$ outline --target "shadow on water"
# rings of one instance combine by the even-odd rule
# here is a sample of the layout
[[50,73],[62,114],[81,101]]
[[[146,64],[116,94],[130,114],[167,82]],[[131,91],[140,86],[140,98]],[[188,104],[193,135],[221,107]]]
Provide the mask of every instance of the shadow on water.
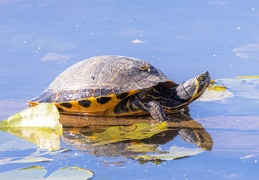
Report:
[[213,141],[210,135],[203,127],[203,126],[194,120],[189,115],[180,113],[178,114],[173,114],[169,116],[169,120],[165,122],[166,126],[162,126],[163,123],[158,123],[145,116],[133,118],[127,117],[87,117],[87,118],[75,116],[61,115],[60,121],[63,125],[63,135],[62,140],[68,145],[73,147],[78,150],[83,151],[95,156],[121,156],[130,158],[136,155],[154,152],[158,153],[164,153],[157,147],[173,141],[178,136],[184,141],[188,142],[207,150],[212,150]]

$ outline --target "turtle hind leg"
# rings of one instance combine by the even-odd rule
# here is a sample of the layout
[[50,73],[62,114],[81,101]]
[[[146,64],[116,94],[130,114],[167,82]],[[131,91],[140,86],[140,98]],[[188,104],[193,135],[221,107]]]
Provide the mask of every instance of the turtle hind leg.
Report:
[[142,106],[143,110],[148,111],[152,118],[153,118],[159,121],[163,121],[167,119],[163,109],[160,103],[155,101],[149,101],[151,102],[143,103]]

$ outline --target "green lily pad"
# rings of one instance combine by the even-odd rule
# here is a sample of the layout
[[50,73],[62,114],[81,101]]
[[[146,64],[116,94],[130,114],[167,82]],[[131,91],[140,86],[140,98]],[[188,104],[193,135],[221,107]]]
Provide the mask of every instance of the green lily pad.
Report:
[[142,155],[138,156],[134,156],[133,158],[137,160],[146,161],[167,161],[181,158],[191,156],[197,155],[198,154],[204,152],[204,150],[197,148],[194,149],[181,147],[173,146],[167,151],[164,151],[159,153],[151,154]]
[[226,99],[234,97],[234,93],[228,90],[222,91],[206,90],[202,96],[197,100],[202,101],[217,101]]
[[60,118],[59,112],[55,105],[50,103],[46,103],[44,104],[40,104],[36,106],[22,111],[12,116],[7,119],[0,122],[0,129],[11,127],[38,127],[42,128],[43,127],[52,129],[59,130],[63,127],[62,126],[59,122],[59,118]]
[[28,180],[43,179],[45,175],[48,172],[43,167],[39,166],[30,166],[32,167],[17,169],[10,171],[5,172],[0,174],[0,179],[16,179],[18,178],[20,180]]
[[225,84],[228,88],[230,90],[235,94],[235,96],[252,99],[259,99],[259,90],[258,92],[259,86],[259,78],[254,78],[250,76],[240,76],[242,77],[232,78],[227,78],[219,79],[218,81]]
[[62,133],[62,126],[59,122],[59,112],[54,104],[40,104],[36,106],[25,110],[12,116],[7,119],[0,122],[0,130],[8,132],[26,140],[33,143],[37,145],[41,148],[51,150],[49,151],[60,149],[60,137]]
[[0,165],[8,164],[8,162],[9,162],[14,158],[7,157],[9,158],[6,158],[0,159]]
[[220,82],[217,80],[213,80],[207,89],[204,93],[199,99],[201,101],[210,101],[223,100],[228,98],[232,98],[234,95],[234,93],[229,90],[227,86],[224,85],[224,82]]
[[213,81],[205,92],[199,99],[199,100],[204,101],[209,101],[222,100],[233,97],[240,97],[252,99],[259,99],[259,90],[258,92],[259,84],[259,75],[253,75],[251,76],[238,76],[235,78],[224,78]]
[[17,179],[18,176],[19,178],[19,180],[32,180],[39,179],[54,180],[59,179],[73,180],[75,179],[80,180],[91,179],[89,178],[93,177],[93,172],[89,170],[78,167],[73,166],[69,167],[65,167],[57,170],[55,171],[51,174],[48,177],[44,178],[47,173],[47,170],[44,168],[40,166],[33,166],[25,168],[24,168],[12,170],[12,171],[5,172],[0,174],[0,179]]
[[73,166],[68,166],[70,167],[65,167],[61,168],[58,170],[54,171],[51,175],[46,178],[48,180],[54,180],[59,179],[74,180],[74,179],[78,180],[82,179],[81,180],[89,179],[93,177],[93,172],[89,170]]
[[31,154],[31,155],[36,157],[36,156],[51,155],[57,155],[64,152],[70,151],[72,149],[68,149],[64,148],[65,149],[54,150],[56,151],[52,151],[48,152],[50,151],[42,152],[37,151]]
[[12,164],[25,163],[29,163],[44,162],[49,162],[54,160],[50,158],[40,157],[27,156],[21,159],[10,161],[9,160],[8,164]]
[[239,47],[237,47],[232,50],[235,55],[241,58],[248,59],[258,59],[259,53],[259,44],[247,44],[247,45]]
[[51,155],[51,156],[60,154],[61,153],[69,151],[71,149],[63,149],[55,151],[46,151],[42,152],[38,150],[41,150],[39,149],[36,151],[27,156],[21,157],[7,157],[0,159],[0,165],[9,164],[29,163],[45,162],[49,162],[55,160],[51,158],[42,157],[45,155]]
[[259,75],[254,75],[252,76],[238,76],[235,78],[244,79],[258,79],[259,77]]

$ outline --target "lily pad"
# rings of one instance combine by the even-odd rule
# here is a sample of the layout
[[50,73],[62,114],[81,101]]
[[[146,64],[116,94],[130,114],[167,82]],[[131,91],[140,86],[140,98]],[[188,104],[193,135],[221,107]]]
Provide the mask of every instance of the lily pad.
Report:
[[54,104],[38,104],[40,105],[25,110],[12,116],[7,119],[0,122],[0,130],[8,132],[26,140],[33,143],[37,145],[41,148],[51,150],[56,150],[60,148],[60,137],[62,133],[62,126],[59,122],[59,112]]
[[215,80],[215,82],[212,82],[208,88],[205,92],[199,99],[201,101],[209,101],[222,100],[233,97],[233,96],[246,98],[251,99],[259,99],[259,90],[258,92],[259,86],[259,77],[258,75],[254,75],[252,76],[239,76],[235,78],[224,78]]
[[60,169],[55,171],[49,176],[45,179],[50,180],[62,179],[71,180],[77,179],[78,180],[83,179],[81,180],[89,179],[93,177],[93,172],[89,170],[81,168],[74,166],[69,166],[71,167],[66,167],[60,168]]
[[63,149],[56,151],[50,151],[52,152],[46,151],[42,151],[44,152],[38,151],[41,149],[39,149],[35,152],[34,152],[27,156],[21,157],[7,157],[0,159],[0,165],[9,164],[29,163],[45,162],[49,162],[55,160],[51,158],[42,157],[45,155],[49,155],[54,156],[52,155],[57,155],[64,152],[69,151],[69,149]]
[[244,79],[258,79],[259,77],[259,75],[255,75],[253,76],[238,76],[235,78]]
[[50,103],[46,103],[44,104],[40,104],[36,106],[22,111],[12,116],[7,119],[0,122],[0,129],[2,129],[8,127],[40,127],[40,128],[44,127],[53,129],[58,130],[62,129],[62,125],[58,122],[60,117],[59,112],[55,105]]
[[223,91],[216,91],[206,90],[202,96],[197,100],[202,101],[216,101],[223,100],[234,97],[234,95],[231,91],[227,90]]
[[258,92],[259,86],[259,78],[254,78],[250,76],[240,76],[242,77],[232,78],[228,78],[218,79],[218,81],[225,84],[228,88],[230,90],[235,94],[235,96],[252,99],[259,99],[259,90]]
[[204,150],[197,148],[192,149],[190,148],[186,148],[182,147],[172,146],[168,151],[164,151],[159,153],[151,154],[142,155],[138,156],[134,156],[133,158],[137,160],[146,161],[162,161],[166,160],[167,161],[182,158],[190,156],[193,156],[198,154],[204,152]]
[[224,85],[224,82],[222,82],[218,80],[212,80],[209,86],[202,96],[198,99],[201,101],[211,101],[222,100],[233,97],[234,96],[233,92],[230,91],[227,86]]
[[10,161],[9,160],[8,164],[12,164],[25,163],[29,163],[44,162],[49,162],[54,160],[50,158],[40,157],[27,156],[21,159]]
[[28,180],[43,179],[45,175],[48,172],[43,167],[39,166],[30,166],[32,167],[17,169],[10,171],[5,172],[0,174],[0,179],[16,179],[18,178],[20,180]]
[[93,172],[89,170],[73,166],[71,167],[66,167],[59,169],[55,171],[51,174],[48,177],[44,178],[47,173],[47,170],[44,168],[40,166],[33,166],[25,168],[24,168],[12,170],[12,171],[5,172],[0,174],[0,179],[17,179],[18,176],[19,178],[19,180],[26,180],[45,179],[49,180],[60,179],[64,179],[69,180],[69,179],[73,180],[74,179],[80,180],[91,179],[89,178],[93,177]]
[[52,151],[48,152],[50,151],[41,152],[37,151],[31,154],[31,155],[36,157],[37,156],[50,155],[54,156],[52,155],[58,155],[58,154],[70,151],[72,149],[68,149],[64,148],[65,149],[54,150],[56,151]]
[[235,55],[241,58],[248,59],[258,59],[259,53],[259,44],[247,44],[247,45],[240,47],[235,48],[232,50]]

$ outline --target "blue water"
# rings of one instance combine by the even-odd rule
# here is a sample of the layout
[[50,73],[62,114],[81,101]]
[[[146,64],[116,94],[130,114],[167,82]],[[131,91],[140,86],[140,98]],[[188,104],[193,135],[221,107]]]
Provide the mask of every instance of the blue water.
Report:
[[[169,0],[165,1],[120,1],[116,0],[80,1],[49,1],[18,1],[0,1],[0,101],[0,119],[4,119],[13,114],[27,107],[26,100],[33,98],[43,91],[54,78],[65,69],[76,62],[97,55],[120,55],[136,57],[148,61],[161,70],[171,79],[179,83],[208,69],[213,79],[226,78],[232,78],[243,75],[259,75],[259,36],[258,32],[259,2],[255,0],[241,1],[228,0],[192,1]],[[258,167],[259,160],[258,141],[259,123],[258,99],[235,96],[221,101],[204,102],[198,101],[193,103],[190,107],[191,116],[199,121],[211,135],[215,142],[212,151],[203,153],[189,158],[163,162],[158,165],[150,163],[142,165],[132,160],[122,158],[126,163],[120,166],[114,165],[105,165],[104,161],[113,161],[107,157],[95,157],[79,151],[80,156],[71,158],[64,164],[82,165],[95,172],[95,179],[160,179],[255,179],[259,178]],[[8,166],[0,167],[0,172],[7,170]],[[142,43],[131,43],[137,39]],[[242,158],[252,154],[252,158]],[[3,135],[1,142],[6,141]],[[225,128],[225,124],[233,123]],[[221,124],[217,125],[217,119]],[[227,144],[231,144],[230,148]]]

